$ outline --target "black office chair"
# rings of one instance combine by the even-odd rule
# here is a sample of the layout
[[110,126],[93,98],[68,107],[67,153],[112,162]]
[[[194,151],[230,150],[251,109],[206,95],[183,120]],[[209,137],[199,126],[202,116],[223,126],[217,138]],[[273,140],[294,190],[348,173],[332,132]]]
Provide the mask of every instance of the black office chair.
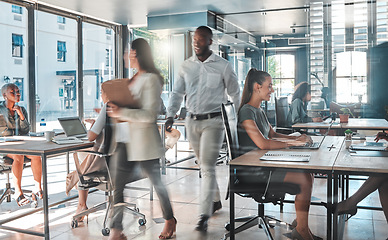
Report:
[[[78,151],[74,153],[74,159],[75,163],[79,178],[78,188],[82,190],[87,190],[92,188],[96,188],[106,192],[107,199],[103,202],[96,205],[88,209],[84,210],[77,214],[72,217],[71,227],[74,228],[78,227],[78,220],[79,218],[94,212],[104,209],[106,209],[103,225],[102,232],[103,236],[109,236],[110,230],[107,226],[107,220],[109,215],[113,208],[113,190],[112,181],[109,170],[108,164],[110,155],[97,152],[91,151]],[[86,158],[87,154],[97,155],[105,160],[105,169],[98,171],[90,172],[82,174],[77,170],[80,169],[80,161],[82,158]],[[140,226],[146,225],[146,219],[144,214],[140,213],[139,208],[133,203],[125,203],[117,203],[114,207],[119,206],[123,207],[131,213],[139,218],[138,222]],[[145,177],[141,174],[141,169],[137,165],[134,164],[133,168],[139,168],[138,170],[133,170],[133,173],[139,173],[137,174],[133,174],[132,178],[130,182],[132,182],[143,179]],[[138,190],[149,190],[144,188],[135,188]],[[153,190],[151,185],[150,192],[151,196]]]
[[[14,194],[14,188],[11,187],[10,178],[9,176],[12,171],[12,165],[14,160],[8,157],[5,156],[0,158],[0,174],[5,174],[6,176],[6,181],[5,188],[1,190],[0,191],[1,196],[0,197],[0,205],[5,199],[7,202],[11,202],[11,195]],[[27,168],[31,166],[31,159],[24,157],[24,161],[23,168]],[[32,206],[36,207],[38,206],[38,202],[37,201],[33,201],[31,202]],[[31,194],[33,192],[30,190],[22,189],[23,193],[27,193]]]
[[282,133],[285,134],[291,134],[293,131],[289,124],[287,120],[288,112],[289,114],[289,109],[288,98],[286,97],[278,97],[280,98],[275,97],[275,102],[276,122],[276,132]]
[[[243,167],[230,165],[230,168],[234,168],[232,179],[233,177],[233,189],[229,186],[226,200],[229,196],[229,189],[240,196],[252,198],[258,203],[258,215],[254,216],[244,217],[235,219],[236,222],[244,222],[243,224],[235,229],[235,233],[238,233],[256,225],[264,229],[268,239],[273,239],[272,235],[269,230],[270,225],[267,222],[267,218],[281,223],[282,221],[266,215],[264,213],[264,203],[282,204],[286,193],[294,195],[298,194],[300,191],[300,185],[289,183],[277,183],[269,182],[270,178],[266,181],[262,181],[263,172],[261,168]],[[229,153],[230,158],[233,159],[239,156],[239,144],[237,132],[237,118],[233,103],[228,103],[226,104],[222,104],[222,115],[226,134]],[[225,225],[226,230],[230,231],[230,222]],[[226,233],[223,238],[226,239],[230,236],[230,233]],[[230,206],[230,211],[234,211],[234,206]]]

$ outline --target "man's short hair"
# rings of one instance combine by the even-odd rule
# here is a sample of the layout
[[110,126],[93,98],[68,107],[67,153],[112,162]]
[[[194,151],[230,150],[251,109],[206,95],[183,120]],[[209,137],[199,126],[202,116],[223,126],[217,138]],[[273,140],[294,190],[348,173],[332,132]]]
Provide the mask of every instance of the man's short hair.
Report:
[[206,26],[201,26],[196,29],[197,30],[202,31],[206,33],[208,35],[209,35],[210,38],[214,37],[213,36],[212,30],[208,27]]

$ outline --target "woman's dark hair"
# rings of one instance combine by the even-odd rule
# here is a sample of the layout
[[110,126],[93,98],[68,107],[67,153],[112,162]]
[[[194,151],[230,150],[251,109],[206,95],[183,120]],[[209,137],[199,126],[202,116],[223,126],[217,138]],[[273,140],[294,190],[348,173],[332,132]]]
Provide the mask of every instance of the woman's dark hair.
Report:
[[306,93],[311,93],[311,85],[306,82],[302,82],[297,85],[296,84],[294,95],[293,93],[292,101],[298,98],[303,101],[303,98],[308,94]]
[[132,40],[131,49],[136,51],[136,57],[138,61],[140,68],[149,73],[153,73],[157,75],[158,75],[162,85],[163,85],[164,81],[158,69],[156,68],[153,60],[151,48],[146,40],[142,38],[138,38],[133,41]]
[[245,80],[244,87],[242,95],[241,103],[238,111],[240,110],[242,106],[249,102],[252,96],[253,88],[254,83],[257,83],[261,85],[266,81],[266,77],[271,77],[269,73],[252,68],[253,69],[250,69],[247,75]]

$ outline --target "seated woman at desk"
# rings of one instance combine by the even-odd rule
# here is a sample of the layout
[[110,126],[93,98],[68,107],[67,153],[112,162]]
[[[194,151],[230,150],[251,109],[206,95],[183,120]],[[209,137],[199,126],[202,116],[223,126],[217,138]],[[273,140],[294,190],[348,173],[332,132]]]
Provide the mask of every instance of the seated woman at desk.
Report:
[[301,82],[295,87],[295,91],[293,95],[292,100],[287,118],[287,122],[291,125],[298,123],[303,123],[315,121],[322,121],[322,119],[320,118],[312,118],[307,115],[307,105],[310,100],[311,102],[311,85],[306,82]]
[[[373,192],[377,190],[379,191],[379,195],[380,201],[387,222],[388,224],[388,177],[386,176],[379,177],[373,176],[369,177],[355,193],[347,199],[343,201],[338,203],[336,210],[339,215],[344,214],[349,214],[352,216],[357,213],[357,204],[360,202]],[[374,140],[378,142],[380,139],[384,139],[388,141],[388,134],[385,132],[379,132]]]
[[[110,119],[107,117],[106,110],[107,97],[102,88],[101,91],[101,98],[104,104],[102,108],[95,109],[99,114],[96,120],[92,119],[87,119],[84,121],[91,123],[91,127],[88,133],[88,141],[96,141],[93,147],[93,151],[101,153],[112,153],[114,149],[110,142],[112,134],[112,129],[110,123]],[[85,174],[89,172],[102,170],[107,168],[103,161],[107,160],[103,157],[95,155],[89,154],[81,164],[78,170],[81,173]],[[88,209],[87,204],[87,200],[89,189],[78,189],[79,198],[78,199],[78,203],[75,215],[76,215]],[[68,195],[70,191],[79,181],[79,177],[77,171],[73,171],[67,175],[66,182],[66,194]],[[84,216],[75,219],[79,222],[83,222]]]
[[[0,103],[0,112],[4,117],[6,121],[8,129],[2,133],[3,136],[20,135],[28,135],[30,127],[28,120],[27,112],[25,108],[17,105],[21,97],[19,88],[14,83],[8,83],[2,86],[1,91],[4,101]],[[13,180],[15,187],[15,195],[18,206],[22,206],[31,203],[24,195],[21,188],[21,183],[24,161],[24,155],[9,154],[5,156],[13,159],[12,168]],[[25,156],[31,160],[31,167],[34,179],[35,190],[32,194],[32,199],[36,201],[43,198],[43,194],[41,186],[42,169],[41,158],[38,156]]]
[[[312,142],[311,138],[304,134],[298,137],[285,135],[277,133],[273,130],[264,112],[261,108],[262,101],[269,101],[271,96],[274,91],[272,87],[272,78],[267,72],[259,71],[255,69],[251,69],[246,78],[240,107],[238,113],[238,125],[239,131],[238,133],[241,153],[249,151],[253,149],[281,149],[296,145],[303,145],[307,142]],[[308,219],[312,190],[313,178],[311,174],[299,172],[288,172],[276,170],[272,172],[271,182],[283,182],[294,183],[300,185],[301,191],[295,198],[295,203],[297,226],[292,232],[292,238],[303,240],[320,239],[312,234],[308,225]],[[273,139],[278,138],[282,140]]]

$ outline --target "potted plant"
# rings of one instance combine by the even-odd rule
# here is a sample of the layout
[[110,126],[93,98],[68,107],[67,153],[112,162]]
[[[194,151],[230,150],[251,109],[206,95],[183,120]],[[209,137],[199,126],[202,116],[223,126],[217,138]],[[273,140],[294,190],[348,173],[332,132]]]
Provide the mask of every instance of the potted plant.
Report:
[[352,134],[353,132],[349,129],[348,129],[344,131],[345,137],[345,145],[347,149],[349,148],[352,142]]
[[349,114],[350,115],[354,118],[354,116],[350,109],[348,108],[341,108],[340,110],[344,113],[340,114],[339,115],[340,119],[340,123],[347,123],[349,118]]

